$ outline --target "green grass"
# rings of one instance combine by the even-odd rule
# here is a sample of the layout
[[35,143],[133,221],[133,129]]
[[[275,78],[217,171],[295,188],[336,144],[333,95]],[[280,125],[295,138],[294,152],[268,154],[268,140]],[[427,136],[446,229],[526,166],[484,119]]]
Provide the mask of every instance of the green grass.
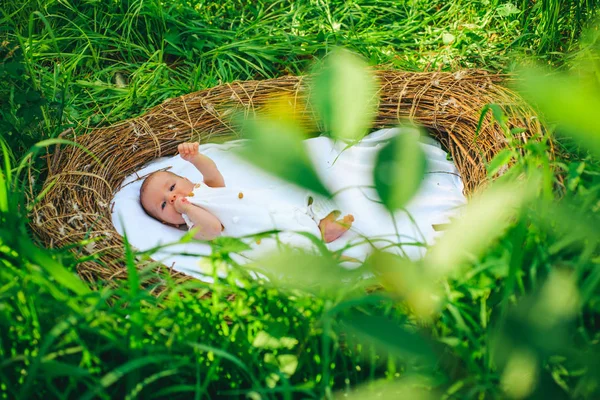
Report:
[[[244,396],[252,398],[326,398],[353,393],[363,384],[400,384],[381,390],[417,391],[425,398],[506,398],[507,394],[538,398],[597,398],[600,303],[598,261],[600,167],[590,139],[560,136],[561,158],[549,161],[546,144],[529,144],[514,152],[516,164],[508,178],[522,174],[543,180],[535,200],[528,201],[505,229],[490,227],[497,238],[447,276],[438,277],[433,285],[420,285],[440,297],[439,310],[425,317],[410,293],[365,295],[364,284],[330,285],[338,276],[318,276],[308,290],[250,280],[242,270],[211,285],[198,282],[176,287],[163,273],[159,277],[168,288],[156,298],[141,284],[154,277],[152,271],[135,272],[135,257],[128,258],[129,278],[113,289],[101,281],[97,291],[89,291],[73,274],[80,260],[65,249],[38,248],[27,226],[24,189],[30,182],[14,170],[31,146],[67,129],[110,124],[139,114],[169,98],[237,79],[259,79],[304,72],[335,46],[344,46],[363,55],[369,64],[416,71],[476,68],[509,73],[521,62],[545,64],[559,70],[597,77],[597,39],[594,30],[580,46],[579,34],[599,2],[595,1],[360,1],[170,2],[150,1],[35,1],[0,5],[0,140],[7,146],[0,163],[0,393],[3,398],[212,398]],[[43,177],[43,159],[31,165],[38,191]],[[421,279],[420,272],[387,279]],[[398,260],[387,260],[407,270],[414,269]],[[216,255],[213,262],[218,265],[226,255]]]
[[[83,6],[73,2],[13,2],[2,7],[4,55],[15,49],[16,58],[28,79],[15,79],[21,86],[28,85],[30,96],[41,93],[46,104],[42,109],[43,129],[24,135],[23,123],[35,118],[28,116],[2,125],[5,131],[19,132],[24,149],[42,137],[54,137],[66,126],[85,126],[110,123],[134,115],[169,98],[237,79],[257,79],[305,72],[314,60],[321,57],[334,46],[345,46],[365,56],[370,63],[411,70],[477,67],[497,71],[511,71],[516,60],[515,54],[523,53],[560,65],[596,1],[546,1],[518,4],[495,1],[482,2],[464,1],[447,2],[418,0],[407,2],[387,1],[365,2],[255,2],[199,3],[149,1],[90,2]],[[37,112],[38,98],[17,96],[13,103]]]

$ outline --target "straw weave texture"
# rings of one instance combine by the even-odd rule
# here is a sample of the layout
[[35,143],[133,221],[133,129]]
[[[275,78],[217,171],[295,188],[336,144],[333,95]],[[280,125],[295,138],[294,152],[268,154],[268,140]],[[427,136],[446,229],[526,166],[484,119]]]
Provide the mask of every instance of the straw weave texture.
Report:
[[[78,274],[87,281],[124,279],[127,273],[124,262],[123,241],[111,224],[111,200],[124,178],[157,157],[175,155],[178,143],[198,139],[201,143],[226,141],[237,137],[232,120],[240,110],[251,116],[271,99],[283,95],[291,101],[298,119],[310,127],[320,129],[308,99],[309,77],[288,76],[269,80],[234,82],[171,99],[153,108],[143,115],[108,127],[94,129],[76,135],[71,132],[64,137],[76,142],[93,153],[97,159],[76,146],[59,146],[48,160],[48,175],[43,189],[49,191],[33,211],[31,227],[47,247],[60,247],[94,237],[93,243],[73,250],[81,257],[95,259],[79,264]],[[397,125],[399,121],[409,119],[427,128],[451,154],[463,178],[467,196],[486,183],[485,162],[507,146],[505,133],[488,112],[477,136],[476,130],[483,106],[492,103],[500,105],[508,118],[508,127],[524,128],[517,138],[524,142],[540,136],[542,127],[530,108],[511,91],[499,85],[503,77],[476,70],[468,70],[452,73],[433,72],[419,73],[392,71],[378,71],[380,103],[373,128]],[[189,279],[173,270],[172,276],[177,279]]]

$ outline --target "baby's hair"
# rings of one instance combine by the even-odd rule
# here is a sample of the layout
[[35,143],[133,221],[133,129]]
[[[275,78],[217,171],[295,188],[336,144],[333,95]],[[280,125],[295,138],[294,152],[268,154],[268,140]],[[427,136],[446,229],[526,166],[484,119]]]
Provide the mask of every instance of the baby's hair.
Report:
[[142,208],[147,215],[155,219],[157,219],[154,215],[150,214],[150,213],[145,207],[142,201],[142,197],[145,193],[147,189],[149,183],[156,175],[157,174],[161,172],[165,172],[174,175],[176,175],[170,171],[159,170],[153,172],[146,176],[140,188],[140,203],[142,207]]
[[140,194],[139,196],[140,200],[140,204],[145,213],[149,216],[155,219],[156,219],[156,217],[150,214],[150,213],[146,208],[143,203],[142,198],[146,191],[149,183],[156,174],[162,171],[155,171],[146,176],[140,188]]

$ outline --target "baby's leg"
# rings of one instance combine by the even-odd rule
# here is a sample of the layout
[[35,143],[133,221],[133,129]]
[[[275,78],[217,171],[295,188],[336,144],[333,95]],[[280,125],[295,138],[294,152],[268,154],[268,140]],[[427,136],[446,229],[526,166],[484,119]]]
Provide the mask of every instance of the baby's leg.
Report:
[[329,243],[337,239],[344,233],[349,230],[354,220],[353,215],[349,214],[345,216],[340,220],[336,220],[341,214],[340,210],[335,210],[328,215],[320,221],[319,226],[322,236],[325,242]]

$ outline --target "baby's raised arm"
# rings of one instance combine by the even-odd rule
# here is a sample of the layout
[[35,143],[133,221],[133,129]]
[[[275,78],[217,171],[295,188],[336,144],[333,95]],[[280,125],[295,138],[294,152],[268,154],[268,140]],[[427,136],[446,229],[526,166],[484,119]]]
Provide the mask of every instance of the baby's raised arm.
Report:
[[224,179],[213,160],[198,152],[199,145],[198,141],[193,143],[183,143],[178,146],[178,151],[182,158],[183,159],[193,164],[200,172],[203,176],[204,183],[211,187],[225,187]]

